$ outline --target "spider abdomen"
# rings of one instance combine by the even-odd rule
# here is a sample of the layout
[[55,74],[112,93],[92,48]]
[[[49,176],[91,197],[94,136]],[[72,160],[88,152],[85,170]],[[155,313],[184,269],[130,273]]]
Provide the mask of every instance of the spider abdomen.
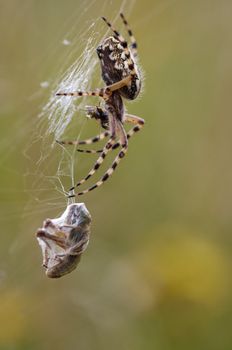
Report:
[[107,86],[115,83],[120,81],[125,78],[131,76],[131,79],[129,83],[118,90],[121,95],[125,98],[130,100],[134,100],[138,95],[140,91],[141,87],[141,80],[139,71],[137,66],[128,48],[123,46],[120,41],[113,37],[106,38],[98,47],[97,51],[101,64],[102,73],[102,77]]

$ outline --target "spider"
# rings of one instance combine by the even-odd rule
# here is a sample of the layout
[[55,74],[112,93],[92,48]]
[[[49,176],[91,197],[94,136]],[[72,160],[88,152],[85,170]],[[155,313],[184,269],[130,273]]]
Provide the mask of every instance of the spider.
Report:
[[[91,187],[77,194],[70,194],[68,198],[85,194],[102,185],[112,174],[126,153],[128,148],[128,139],[141,129],[144,124],[144,120],[139,117],[125,113],[123,99],[134,100],[139,94],[141,87],[141,75],[136,63],[137,51],[137,43],[127,22],[122,12],[120,16],[126,28],[131,42],[129,48],[127,42],[105,17],[101,17],[115,34],[103,40],[99,45],[96,50],[100,61],[102,73],[102,78],[106,85],[105,87],[92,91],[62,92],[58,92],[56,96],[100,96],[104,101],[104,107],[94,106],[87,106],[86,111],[88,116],[95,119],[100,122],[101,127],[106,130],[99,135],[89,139],[80,141],[56,141],[64,145],[87,145],[95,143],[108,137],[108,141],[102,150],[77,150],[81,152],[92,153],[101,153],[95,164],[86,177],[81,180],[74,186],[69,189],[69,193],[73,193],[74,190],[88,180],[100,167],[109,151],[121,147],[111,166],[97,182]],[[132,123],[134,126],[127,134],[124,128],[124,123]]]
[[74,203],[69,205],[68,205],[64,213],[59,218],[53,219],[46,219],[43,224],[43,227],[39,229],[36,234],[37,239],[42,249],[43,257],[43,265],[46,270],[46,275],[51,278],[59,278],[75,269],[79,262],[82,254],[87,247],[89,240],[91,217],[84,203]]

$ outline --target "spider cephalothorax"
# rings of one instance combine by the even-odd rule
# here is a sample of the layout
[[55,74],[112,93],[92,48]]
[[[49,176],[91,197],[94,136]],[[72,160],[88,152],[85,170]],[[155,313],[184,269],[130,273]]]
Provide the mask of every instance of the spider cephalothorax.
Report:
[[[141,88],[141,78],[139,70],[136,63],[137,49],[137,45],[134,37],[123,14],[120,14],[129,35],[131,43],[129,48],[127,41],[123,38],[119,32],[115,30],[105,17],[101,17],[111,29],[115,35],[107,38],[102,41],[97,48],[97,53],[100,60],[103,81],[106,83],[106,87],[93,91],[61,92],[56,94],[59,96],[98,96],[104,99],[104,103],[101,107],[89,106],[85,109],[90,117],[100,121],[101,126],[107,130],[96,137],[81,141],[57,141],[61,144],[83,145],[95,143],[108,137],[110,138],[102,150],[77,150],[81,152],[92,153],[101,153],[95,164],[86,177],[79,181],[74,187],[70,188],[69,192],[81,185],[91,177],[100,167],[109,151],[121,147],[120,151],[109,168],[98,182],[91,187],[81,192],[76,195],[82,195],[102,185],[112,174],[121,160],[126,154],[128,146],[128,140],[133,134],[141,129],[144,124],[144,120],[136,116],[125,113],[123,99],[134,100],[138,95]],[[124,128],[124,123],[131,123],[135,125],[127,134]],[[69,197],[74,197],[76,194],[70,194]]]

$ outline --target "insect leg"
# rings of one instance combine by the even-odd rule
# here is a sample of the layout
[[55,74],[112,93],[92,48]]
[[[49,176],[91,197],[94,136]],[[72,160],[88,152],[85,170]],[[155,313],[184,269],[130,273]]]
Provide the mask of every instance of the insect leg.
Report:
[[[65,240],[64,238],[58,237],[54,235],[47,232],[48,231],[42,230],[41,229],[37,231],[36,236],[38,238],[42,239],[44,242],[46,238],[47,239],[51,240],[57,244],[59,246],[64,249],[66,249],[66,245]],[[48,243],[46,242],[45,242],[46,244]]]

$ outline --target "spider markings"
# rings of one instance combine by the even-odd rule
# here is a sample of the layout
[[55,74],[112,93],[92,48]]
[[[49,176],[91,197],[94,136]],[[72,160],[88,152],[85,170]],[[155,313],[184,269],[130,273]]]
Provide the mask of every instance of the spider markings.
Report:
[[[119,90],[120,95],[125,98],[131,100],[135,99],[138,95],[140,91],[141,85],[141,81],[140,74],[136,65],[133,59],[133,55],[130,50],[126,41],[113,27],[106,19],[105,17],[101,17],[112,30],[116,36],[107,38],[98,46],[97,50],[100,60],[102,68],[102,77],[106,84],[109,85],[113,82],[119,81],[126,77],[131,77],[131,81],[123,86]],[[133,46],[135,46],[135,40],[130,29],[127,34],[131,34],[133,50],[135,56],[137,56],[137,49]],[[123,21],[125,21],[125,17],[121,14]]]
[[[127,42],[123,37],[111,24],[105,17],[101,17],[111,29],[115,35],[104,39],[97,48],[97,53],[100,61],[102,72],[102,78],[107,87],[91,91],[63,92],[56,93],[59,96],[99,96],[105,101],[104,108],[96,107],[87,107],[87,113],[90,117],[100,121],[101,126],[108,131],[106,132],[87,140],[79,141],[56,141],[63,145],[68,144],[76,145],[91,144],[97,142],[107,137],[110,138],[102,150],[77,150],[81,152],[94,153],[101,153],[95,164],[86,177],[81,180],[74,186],[69,189],[70,192],[93,176],[100,167],[109,152],[119,147],[122,148],[114,160],[111,166],[105,173],[99,181],[91,187],[81,192],[76,195],[82,195],[102,185],[112,174],[126,153],[128,148],[128,139],[141,129],[144,124],[144,119],[129,114],[125,114],[122,97],[131,100],[135,99],[139,94],[141,87],[141,80],[140,73],[135,60],[137,53],[137,44],[130,28],[123,14],[120,14],[129,36],[131,44],[129,48]],[[127,134],[123,126],[125,122],[135,124],[135,125]],[[75,197],[75,194],[70,194],[69,197]]]

